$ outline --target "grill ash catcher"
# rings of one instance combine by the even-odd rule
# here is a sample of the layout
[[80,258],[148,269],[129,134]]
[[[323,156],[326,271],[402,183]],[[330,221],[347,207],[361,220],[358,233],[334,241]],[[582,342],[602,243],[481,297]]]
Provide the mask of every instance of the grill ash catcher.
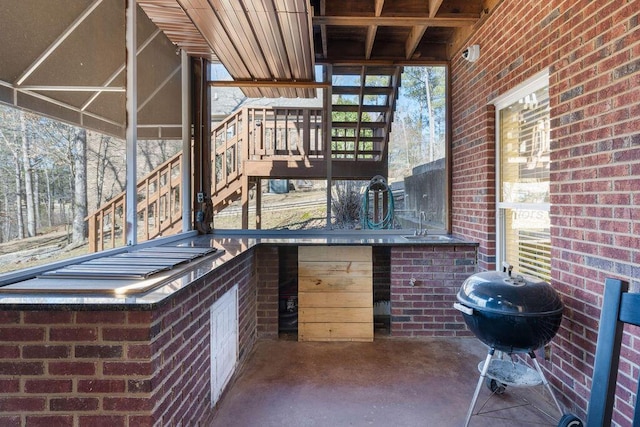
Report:
[[[504,263],[502,272],[490,271],[475,274],[466,279],[458,293],[454,307],[462,313],[465,322],[474,335],[489,347],[486,359],[478,364],[480,375],[464,425],[467,427],[474,412],[483,383],[495,394],[502,394],[508,386],[523,387],[543,385],[548,391],[560,414],[564,413],[536,358],[535,351],[544,346],[556,335],[562,319],[563,305],[558,293],[548,283],[527,280],[521,276],[512,277],[512,266]],[[558,427],[579,427],[583,425],[578,418],[569,413],[561,417]],[[504,358],[504,354],[528,354],[532,361],[534,369],[523,363]]]

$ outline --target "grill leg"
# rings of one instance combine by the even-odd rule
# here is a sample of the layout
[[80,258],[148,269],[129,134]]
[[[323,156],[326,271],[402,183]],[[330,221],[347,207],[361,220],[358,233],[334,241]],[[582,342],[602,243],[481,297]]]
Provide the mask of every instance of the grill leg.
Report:
[[482,369],[472,400],[470,407],[468,411],[464,426],[467,427],[473,414],[479,394],[486,377],[491,360],[494,354],[494,350],[492,347],[489,351]]
[[540,377],[544,385],[548,390],[561,416],[563,415],[563,410],[556,398],[554,393],[541,368],[538,362],[534,352],[530,352],[529,354]]

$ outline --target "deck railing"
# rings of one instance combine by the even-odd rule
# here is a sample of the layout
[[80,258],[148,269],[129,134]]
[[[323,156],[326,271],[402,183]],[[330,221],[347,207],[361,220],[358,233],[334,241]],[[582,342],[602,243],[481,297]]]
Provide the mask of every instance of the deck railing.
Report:
[[324,154],[322,131],[322,110],[311,108],[245,108],[228,117],[214,129],[212,137],[214,155],[212,161],[212,200],[217,212],[240,196],[241,180],[243,173],[243,165],[246,160],[261,161],[283,159],[322,158]]
[[[245,108],[229,116],[212,130],[212,186],[211,193],[214,206],[227,205],[239,196],[242,183],[243,163],[247,160],[259,160],[318,158],[324,158],[324,149],[322,131],[322,110],[311,108]],[[181,203],[181,166],[182,154],[178,153],[139,181],[137,185],[137,219],[138,241],[143,241],[178,231],[181,227],[182,214]],[[93,252],[125,245],[124,223],[125,211],[125,193],[123,192],[105,203],[87,218],[89,234],[89,249]]]

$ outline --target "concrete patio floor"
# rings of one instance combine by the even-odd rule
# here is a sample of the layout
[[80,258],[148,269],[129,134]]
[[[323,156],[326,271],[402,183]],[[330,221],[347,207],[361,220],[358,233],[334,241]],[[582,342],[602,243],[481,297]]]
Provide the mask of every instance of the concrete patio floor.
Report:
[[[377,336],[373,343],[341,342],[298,342],[291,339],[260,340],[220,400],[213,421],[212,426],[262,427],[279,426],[411,426],[462,427],[480,374],[476,365],[486,357],[486,347],[475,338],[400,339]],[[470,426],[556,426],[560,417],[556,408],[549,403],[549,394],[541,387],[507,387],[505,394],[492,396],[490,390],[483,385],[476,410],[488,399],[481,415],[472,416]],[[537,408],[543,409],[553,417],[544,416]],[[506,406],[511,409],[492,411]]]

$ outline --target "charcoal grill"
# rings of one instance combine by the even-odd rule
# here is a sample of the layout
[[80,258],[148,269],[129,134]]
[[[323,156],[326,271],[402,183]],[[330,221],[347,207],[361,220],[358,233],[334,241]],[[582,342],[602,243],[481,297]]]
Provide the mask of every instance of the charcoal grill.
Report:
[[[502,393],[507,386],[530,386],[542,384],[548,389],[559,412],[563,412],[536,359],[535,351],[548,343],[557,333],[562,319],[563,305],[561,299],[552,287],[547,282],[528,280],[521,276],[512,276],[512,266],[505,264],[502,272],[484,272],[472,275],[463,284],[457,295],[457,302],[453,306],[462,313],[465,322],[474,335],[489,347],[486,359],[479,364],[480,377],[466,419],[465,426],[469,425],[483,382],[487,385],[493,393]],[[528,354],[532,360],[535,370],[522,363],[493,358],[497,350],[501,355],[519,353]]]

